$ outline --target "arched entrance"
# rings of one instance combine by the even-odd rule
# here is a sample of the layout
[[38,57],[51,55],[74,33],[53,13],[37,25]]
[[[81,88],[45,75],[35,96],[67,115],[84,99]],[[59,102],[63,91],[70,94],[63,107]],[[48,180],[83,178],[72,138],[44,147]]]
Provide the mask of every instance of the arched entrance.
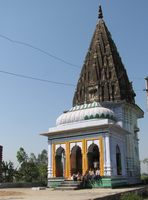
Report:
[[81,148],[78,146],[76,145],[72,148],[70,157],[71,167],[71,175],[75,174],[79,173],[78,172],[82,174],[82,155]]
[[87,157],[88,161],[88,169],[91,169],[89,168],[94,169],[101,167],[100,166],[100,156],[99,149],[97,145],[93,143],[93,144],[90,145],[88,149]]
[[117,175],[122,175],[122,170],[121,157],[120,149],[118,145],[116,147],[116,165],[117,171]]
[[60,146],[56,151],[56,155],[55,160],[56,158],[56,177],[64,177],[65,173],[65,150]]

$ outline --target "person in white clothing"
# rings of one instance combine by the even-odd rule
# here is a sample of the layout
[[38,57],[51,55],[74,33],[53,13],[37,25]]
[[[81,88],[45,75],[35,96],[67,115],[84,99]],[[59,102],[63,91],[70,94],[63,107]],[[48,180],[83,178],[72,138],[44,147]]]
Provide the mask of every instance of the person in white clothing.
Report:
[[100,178],[100,169],[98,167],[95,172],[95,180],[99,180]]

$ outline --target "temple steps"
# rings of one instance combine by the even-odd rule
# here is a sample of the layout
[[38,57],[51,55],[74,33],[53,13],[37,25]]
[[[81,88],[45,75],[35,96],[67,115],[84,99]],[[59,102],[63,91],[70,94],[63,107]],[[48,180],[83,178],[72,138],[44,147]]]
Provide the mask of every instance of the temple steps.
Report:
[[55,190],[76,190],[81,188],[81,181],[76,181],[68,180],[64,180],[64,182],[63,182],[58,186],[53,189]]

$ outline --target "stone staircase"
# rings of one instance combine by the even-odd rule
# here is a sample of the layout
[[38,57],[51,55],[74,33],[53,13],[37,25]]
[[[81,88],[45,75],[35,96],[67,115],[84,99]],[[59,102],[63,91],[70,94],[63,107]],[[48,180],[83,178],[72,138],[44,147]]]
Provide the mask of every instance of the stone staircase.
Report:
[[63,182],[58,186],[53,189],[55,190],[76,190],[81,188],[81,181],[66,180],[63,181],[65,182]]

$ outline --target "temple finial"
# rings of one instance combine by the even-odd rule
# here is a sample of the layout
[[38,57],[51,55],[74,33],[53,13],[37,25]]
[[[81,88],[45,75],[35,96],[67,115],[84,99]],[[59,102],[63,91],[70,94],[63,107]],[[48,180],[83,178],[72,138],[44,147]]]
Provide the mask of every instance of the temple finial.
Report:
[[103,14],[101,5],[99,5],[99,11],[98,18],[101,19],[103,18]]

